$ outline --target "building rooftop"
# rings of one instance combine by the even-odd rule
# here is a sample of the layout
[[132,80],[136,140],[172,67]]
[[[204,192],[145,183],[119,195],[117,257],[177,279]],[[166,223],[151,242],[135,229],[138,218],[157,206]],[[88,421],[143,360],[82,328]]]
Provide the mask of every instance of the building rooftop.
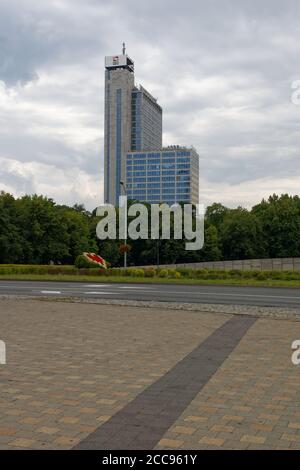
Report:
[[187,146],[171,145],[173,146],[168,146],[160,148],[154,148],[150,150],[134,150],[130,151],[130,150],[126,152],[127,154],[134,153],[142,153],[161,152],[167,151],[186,150],[191,150],[197,153],[197,151],[194,146]]
[[134,63],[133,61],[126,53],[125,43],[123,43],[122,54],[118,55],[110,56],[106,56],[105,59],[105,68],[109,70],[112,70],[120,68],[127,69],[132,72],[134,72]]

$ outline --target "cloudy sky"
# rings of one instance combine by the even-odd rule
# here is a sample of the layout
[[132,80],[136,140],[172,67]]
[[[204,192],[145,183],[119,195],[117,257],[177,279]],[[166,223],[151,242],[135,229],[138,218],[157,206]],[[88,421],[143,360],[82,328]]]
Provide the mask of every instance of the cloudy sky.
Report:
[[61,203],[84,203],[90,210],[103,201],[103,134],[104,56],[120,53],[122,41],[126,41],[128,54],[135,60],[136,84],[142,83],[159,101],[163,108],[164,144],[194,144],[200,155],[200,199],[206,204],[217,201],[232,207],[239,205],[250,206],[272,193],[300,193],[300,107],[291,102],[291,83],[300,78],[299,46],[300,42],[300,1],[291,0],[150,0],[0,0],[0,188],[17,196],[27,193],[45,194]]

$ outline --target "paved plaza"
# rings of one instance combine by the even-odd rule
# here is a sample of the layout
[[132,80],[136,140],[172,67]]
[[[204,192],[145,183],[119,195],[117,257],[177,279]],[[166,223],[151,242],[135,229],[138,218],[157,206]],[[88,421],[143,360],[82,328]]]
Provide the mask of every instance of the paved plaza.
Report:
[[300,367],[291,363],[291,343],[300,337],[300,322],[292,319],[277,319],[209,312],[36,300],[0,300],[0,340],[5,341],[7,350],[7,365],[0,365],[0,449],[139,449],[300,449]]

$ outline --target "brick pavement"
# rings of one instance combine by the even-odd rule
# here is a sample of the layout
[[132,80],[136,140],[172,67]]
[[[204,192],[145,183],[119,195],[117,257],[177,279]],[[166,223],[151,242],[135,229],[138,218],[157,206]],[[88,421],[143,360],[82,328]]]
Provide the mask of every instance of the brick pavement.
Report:
[[[6,342],[8,364],[0,367],[0,449],[67,449],[75,446],[93,433],[119,411],[124,409],[139,394],[166,374],[232,317],[227,315],[186,311],[38,301],[19,301],[8,300],[0,302],[0,338]],[[160,438],[156,449],[255,448],[300,448],[300,366],[293,366],[290,361],[292,340],[300,338],[300,322],[258,319],[208,381]]]
[[165,435],[158,445],[157,449],[168,448],[218,449],[277,449],[300,448],[300,366],[294,366],[291,362],[291,342],[300,336],[300,322],[259,319],[248,332],[237,347],[212,378]]

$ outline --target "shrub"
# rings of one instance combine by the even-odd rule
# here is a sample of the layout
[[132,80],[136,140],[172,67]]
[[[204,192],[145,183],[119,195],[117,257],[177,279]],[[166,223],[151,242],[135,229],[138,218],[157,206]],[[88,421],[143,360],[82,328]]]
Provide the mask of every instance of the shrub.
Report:
[[168,277],[172,279],[176,278],[176,273],[177,273],[176,269],[169,269],[168,272]]
[[130,276],[135,277],[144,277],[144,270],[140,268],[131,268],[128,273]]
[[178,272],[180,273],[181,277],[188,277],[189,270],[186,268],[178,268],[177,271]]
[[4,275],[17,274],[76,274],[77,272],[76,267],[69,265],[62,265],[64,266],[56,265],[0,265],[0,274]]
[[230,269],[232,270],[228,270],[229,276],[234,278],[238,278],[242,277],[242,272],[244,271],[236,269]]
[[137,276],[139,271],[138,270],[139,268],[132,267],[132,269],[131,267],[128,271],[128,274],[127,275],[135,277]]
[[120,268],[111,268],[107,270],[107,271],[109,275],[122,276],[124,275],[124,269]]
[[168,269],[160,269],[158,272],[158,276],[161,278],[167,278],[169,274]]
[[169,268],[171,269],[167,269],[168,275],[169,278],[173,278],[175,275],[176,269],[175,269]]
[[201,279],[205,279],[209,276],[209,272],[208,269],[204,268],[202,269],[195,269],[194,272],[194,277],[199,279],[203,278]]
[[256,276],[256,279],[261,280],[265,280],[269,278],[268,274],[269,273],[263,271],[259,272]]
[[[282,280],[287,279],[287,273],[283,271],[273,271],[272,274],[272,279],[278,280]],[[297,279],[297,273],[292,273],[294,272],[290,273],[292,276],[291,275],[290,279]]]
[[215,270],[212,275],[212,279],[228,279],[230,277],[228,271],[224,270]]
[[144,277],[145,275],[145,273],[143,269],[141,268],[137,268],[136,270],[138,278],[139,277]]
[[156,269],[152,267],[148,268],[146,268],[144,269],[145,277],[154,277],[156,274]]
[[245,270],[243,271],[242,272],[241,277],[245,279],[250,279],[254,277],[253,274],[254,271],[252,270]]
[[293,280],[300,280],[300,271],[283,271],[278,273],[281,274],[282,277],[276,277],[276,279]]

